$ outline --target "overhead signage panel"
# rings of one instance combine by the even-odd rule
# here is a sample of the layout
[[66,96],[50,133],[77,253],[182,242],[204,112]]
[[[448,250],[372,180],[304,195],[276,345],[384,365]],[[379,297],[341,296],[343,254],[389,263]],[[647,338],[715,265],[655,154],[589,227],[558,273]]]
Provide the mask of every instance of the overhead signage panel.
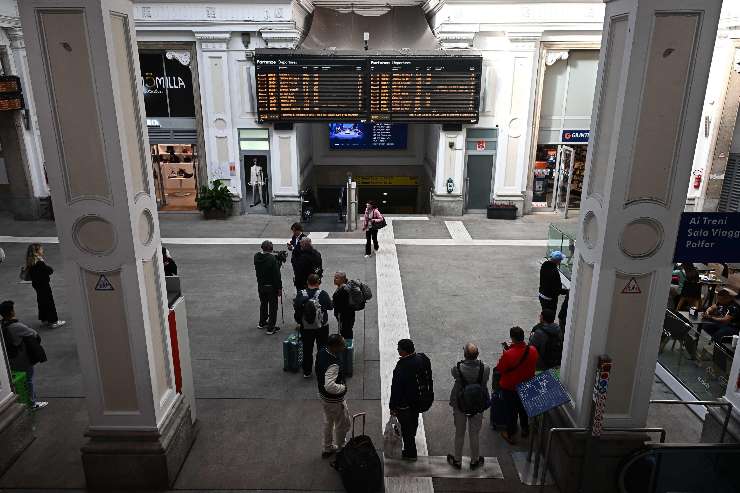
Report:
[[368,120],[382,122],[445,122],[476,123],[478,119],[481,81],[481,56],[427,56],[311,55],[296,53],[272,53],[268,50],[257,50],[255,57],[257,89],[258,120],[262,122],[279,121],[349,121]]
[[681,217],[674,256],[674,262],[728,262],[735,263],[740,262],[740,213],[704,212],[706,213],[683,213]]

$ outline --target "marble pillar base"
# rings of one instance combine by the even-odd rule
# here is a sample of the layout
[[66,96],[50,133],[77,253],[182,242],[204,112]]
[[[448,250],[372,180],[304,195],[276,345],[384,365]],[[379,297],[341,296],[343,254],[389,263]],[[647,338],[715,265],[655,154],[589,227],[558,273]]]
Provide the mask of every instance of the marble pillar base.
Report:
[[119,431],[88,431],[89,442],[82,448],[82,460],[88,489],[127,489],[134,490],[157,489],[167,489],[173,484],[195,439],[197,429],[191,421],[190,408],[180,394],[176,403],[169,417],[160,432]]
[[42,208],[39,198],[35,197],[10,197],[4,204],[0,205],[0,210],[5,210],[12,213],[14,220],[23,221],[34,221],[42,218]]
[[271,206],[271,211],[272,215],[281,216],[298,216],[300,212],[300,199],[297,197],[274,197]]
[[[549,470],[560,491],[567,492],[575,492],[579,490],[583,473],[584,457],[587,441],[590,437],[590,432],[580,433],[557,433],[553,438],[549,462]],[[594,462],[594,466],[597,470],[591,470],[591,478],[616,478],[620,467],[624,459],[643,447],[650,437],[646,434],[638,433],[605,433],[601,439],[598,457]],[[548,413],[548,427],[568,427],[572,426],[569,420],[556,408]],[[619,488],[615,481],[602,481],[598,489],[599,493],[619,493]]]
[[464,207],[463,198],[460,196],[453,196],[444,194],[433,194],[431,208],[431,214],[434,216],[462,216]]
[[31,414],[26,406],[17,402],[13,399],[11,403],[5,406],[0,412],[0,456],[0,477],[6,471],[32,442],[35,438]]

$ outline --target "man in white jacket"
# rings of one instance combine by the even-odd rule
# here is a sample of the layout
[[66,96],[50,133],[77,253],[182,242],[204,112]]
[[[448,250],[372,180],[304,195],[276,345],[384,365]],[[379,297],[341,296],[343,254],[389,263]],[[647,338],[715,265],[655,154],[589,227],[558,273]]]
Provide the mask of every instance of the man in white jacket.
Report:
[[319,395],[323,402],[324,421],[322,457],[327,458],[344,446],[350,426],[350,418],[348,409],[344,398],[347,390],[342,367],[337,355],[345,349],[345,342],[342,336],[338,334],[333,334],[328,337],[327,346],[318,351],[315,370],[317,379]]

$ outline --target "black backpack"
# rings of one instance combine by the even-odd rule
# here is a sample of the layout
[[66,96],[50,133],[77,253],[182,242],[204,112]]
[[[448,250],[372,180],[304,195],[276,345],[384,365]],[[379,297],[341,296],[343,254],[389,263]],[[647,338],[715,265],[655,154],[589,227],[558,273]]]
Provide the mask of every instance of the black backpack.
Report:
[[467,382],[463,374],[461,367],[462,360],[456,365],[461,384],[457,396],[457,404],[459,409],[467,416],[472,416],[484,412],[490,405],[483,383],[484,369],[483,363],[479,361],[479,374],[476,382],[472,383]]
[[562,330],[560,335],[552,335],[546,331],[547,341],[545,351],[545,353],[542,358],[547,368],[552,368],[560,366],[561,362],[563,347]]
[[434,401],[433,377],[432,374],[431,363],[428,357],[423,353],[418,353],[417,356],[422,359],[422,367],[416,372],[417,393],[418,392],[417,400],[413,407],[418,412],[422,413],[428,411],[431,407]]

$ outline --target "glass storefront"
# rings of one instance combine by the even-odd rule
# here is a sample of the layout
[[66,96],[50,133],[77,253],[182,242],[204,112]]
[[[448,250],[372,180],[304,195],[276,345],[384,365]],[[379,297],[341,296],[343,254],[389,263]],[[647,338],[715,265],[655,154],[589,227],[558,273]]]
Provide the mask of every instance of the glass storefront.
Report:
[[199,130],[196,123],[195,97],[190,63],[192,63],[189,50],[154,50],[140,49],[139,57],[150,146],[158,207],[160,211],[197,211],[196,200],[200,174],[200,163]]
[[560,53],[560,57],[550,65],[545,64],[539,112],[540,117],[535,158],[532,168],[532,207],[536,210],[564,210],[568,208],[579,208],[581,192],[585,171],[591,114],[598,64],[598,50],[568,50]]

